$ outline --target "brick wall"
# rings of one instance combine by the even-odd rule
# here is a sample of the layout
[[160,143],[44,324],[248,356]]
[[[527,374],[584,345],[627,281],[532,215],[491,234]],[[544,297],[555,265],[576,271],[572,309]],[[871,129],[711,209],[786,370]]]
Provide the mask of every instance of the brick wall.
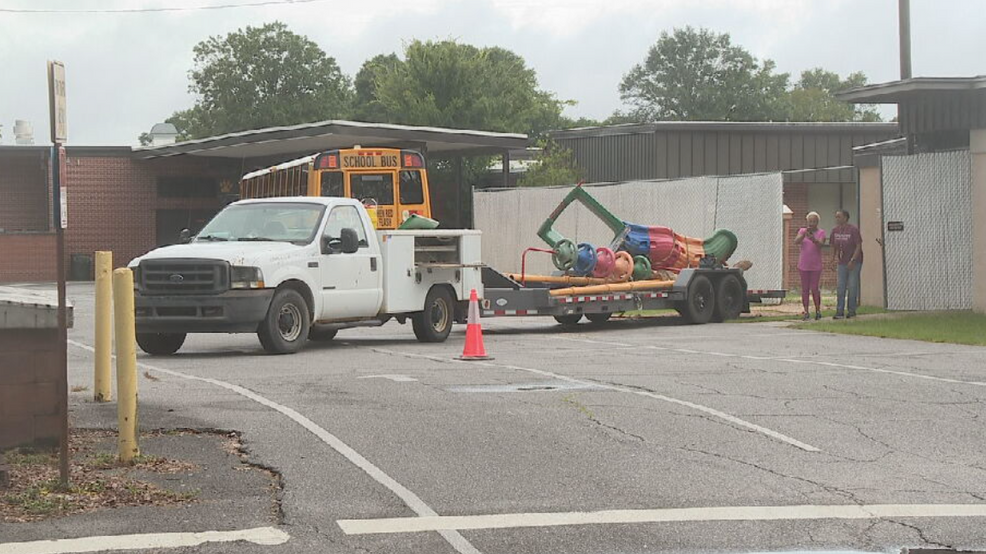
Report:
[[157,246],[156,227],[156,211],[166,209],[194,209],[217,210],[220,206],[219,198],[162,198],[157,195],[157,177],[162,176],[185,176],[196,178],[205,176],[238,180],[239,164],[190,158],[145,161],[122,157],[70,157],[68,161],[68,189],[69,228],[66,234],[66,251],[69,256],[74,253],[90,254],[100,249],[113,251],[115,267],[124,266],[133,258],[143,254]]
[[30,154],[5,155],[0,162],[0,231],[9,233],[26,231],[30,232],[45,231],[48,227],[48,204],[47,167],[46,155],[32,151]]
[[59,436],[58,384],[60,375],[57,351],[57,331],[53,329],[27,330],[1,329],[0,334],[0,449],[21,445],[40,443],[57,443]]
[[56,280],[56,261],[55,257],[56,243],[54,233],[10,234],[0,233],[0,283],[36,282],[41,281],[51,282]]
[[[809,184],[799,183],[785,183],[783,190],[783,201],[793,212],[789,232],[788,240],[786,242],[785,263],[787,267],[785,288],[789,290],[795,289],[800,290],[800,278],[797,266],[800,253],[800,246],[794,242],[799,229],[804,227],[807,214],[812,210],[808,202],[808,190]],[[830,262],[832,256],[830,247],[826,245],[823,249],[823,272],[821,278],[820,288],[824,290],[835,290],[837,285],[837,272]],[[826,234],[831,230],[826,229]]]

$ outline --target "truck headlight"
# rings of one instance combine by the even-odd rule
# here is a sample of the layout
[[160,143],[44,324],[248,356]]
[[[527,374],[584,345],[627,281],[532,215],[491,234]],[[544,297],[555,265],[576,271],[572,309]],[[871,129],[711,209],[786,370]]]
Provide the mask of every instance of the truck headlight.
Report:
[[236,266],[231,267],[231,283],[230,285],[232,289],[258,289],[266,287],[265,286],[261,269],[256,267]]

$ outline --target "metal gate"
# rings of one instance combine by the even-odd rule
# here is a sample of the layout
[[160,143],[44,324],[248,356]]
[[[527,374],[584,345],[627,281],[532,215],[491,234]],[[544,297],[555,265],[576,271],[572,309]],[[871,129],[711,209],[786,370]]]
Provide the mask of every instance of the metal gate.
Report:
[[[882,180],[884,245],[887,308],[893,310],[926,310],[969,309],[972,305],[972,243],[971,164],[969,151],[956,151],[905,156],[888,156],[883,158]],[[864,264],[863,278],[865,279],[865,265],[877,262],[868,258]]]

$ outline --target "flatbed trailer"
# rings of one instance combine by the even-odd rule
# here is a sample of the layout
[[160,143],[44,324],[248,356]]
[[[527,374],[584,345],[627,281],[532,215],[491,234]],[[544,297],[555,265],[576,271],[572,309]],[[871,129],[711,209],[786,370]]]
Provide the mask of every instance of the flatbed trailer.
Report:
[[679,273],[672,286],[663,289],[613,292],[593,294],[552,295],[552,290],[559,287],[538,283],[525,285],[489,267],[483,268],[484,293],[481,307],[483,317],[528,316],[553,316],[560,324],[574,325],[584,317],[595,323],[604,322],[615,313],[645,310],[675,309],[687,322],[698,324],[724,321],[737,318],[743,313],[750,313],[750,303],[759,303],[769,298],[782,299],[786,294],[786,290],[748,290],[742,270],[720,266],[709,268],[687,268]]

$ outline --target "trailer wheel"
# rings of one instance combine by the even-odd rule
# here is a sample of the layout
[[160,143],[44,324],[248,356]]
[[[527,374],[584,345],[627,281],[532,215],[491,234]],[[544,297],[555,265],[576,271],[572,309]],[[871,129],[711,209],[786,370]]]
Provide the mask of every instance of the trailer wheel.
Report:
[[186,338],[186,333],[136,333],[136,341],[139,347],[145,352],[152,355],[172,355],[180,349]]
[[738,318],[742,312],[745,293],[739,279],[734,275],[727,275],[720,280],[716,291],[713,321],[720,322]]
[[690,281],[687,291],[686,300],[682,308],[682,315],[689,323],[696,324],[704,324],[709,322],[712,318],[715,307],[715,292],[711,282],[705,275],[697,275]]
[[338,332],[338,329],[330,329],[320,328],[313,325],[308,336],[309,340],[319,342],[327,342],[333,340],[336,336]]
[[611,312],[607,312],[603,313],[592,313],[586,314],[586,318],[593,324],[602,324],[607,322],[611,318],[612,314]]
[[258,336],[263,347],[268,353],[275,354],[294,353],[302,348],[309,335],[311,322],[309,309],[305,300],[297,291],[286,288],[277,291],[272,300],[265,318],[259,325]]
[[432,288],[427,295],[423,311],[412,315],[412,325],[415,336],[421,342],[445,342],[451,330],[454,318],[454,303],[451,295],[445,287],[438,286]]
[[560,324],[564,326],[572,326],[576,325],[580,322],[582,318],[582,314],[569,314],[567,315],[560,315],[554,316],[554,319]]

